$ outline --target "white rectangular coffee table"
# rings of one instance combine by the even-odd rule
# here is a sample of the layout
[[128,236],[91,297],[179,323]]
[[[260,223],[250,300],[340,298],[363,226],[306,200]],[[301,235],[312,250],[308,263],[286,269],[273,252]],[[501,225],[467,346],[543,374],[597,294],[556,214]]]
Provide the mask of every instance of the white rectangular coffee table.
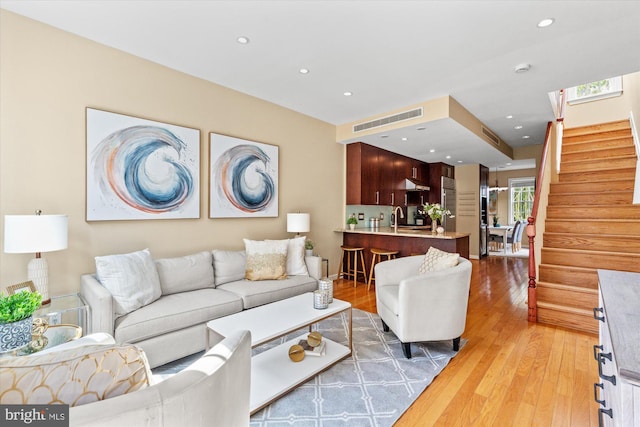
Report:
[[238,330],[250,330],[252,340],[252,348],[286,335],[291,332],[307,327],[311,330],[312,325],[320,321],[344,312],[348,312],[348,347],[323,337],[326,342],[326,354],[322,356],[308,356],[299,362],[292,362],[288,355],[289,348],[308,336],[306,332],[286,342],[252,357],[251,374],[251,400],[250,404],[251,414],[255,413],[283,395],[352,354],[352,312],[350,303],[334,299],[327,309],[313,309],[313,292],[301,295],[247,310],[207,322],[207,350],[216,342]]

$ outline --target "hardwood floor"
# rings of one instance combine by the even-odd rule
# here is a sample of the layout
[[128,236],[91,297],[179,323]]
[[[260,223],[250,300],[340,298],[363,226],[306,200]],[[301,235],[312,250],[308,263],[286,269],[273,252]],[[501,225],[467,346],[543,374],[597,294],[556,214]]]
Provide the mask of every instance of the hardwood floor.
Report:
[[[593,384],[598,381],[597,364],[593,357],[593,346],[598,340],[596,336],[552,326],[527,322],[527,259],[489,257],[479,261],[474,259],[466,330],[462,337],[468,341],[459,353],[398,421],[397,426],[598,426],[597,407],[593,397]],[[355,289],[352,281],[336,280],[334,297],[352,302],[354,308],[376,312],[374,285],[369,292],[361,282]]]

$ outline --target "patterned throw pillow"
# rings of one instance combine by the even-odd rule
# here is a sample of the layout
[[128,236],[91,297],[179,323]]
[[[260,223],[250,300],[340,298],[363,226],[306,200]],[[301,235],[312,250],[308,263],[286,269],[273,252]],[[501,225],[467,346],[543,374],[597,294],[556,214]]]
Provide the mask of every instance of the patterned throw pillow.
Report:
[[424,259],[419,269],[419,274],[424,274],[428,272],[442,270],[456,266],[459,260],[459,253],[450,253],[439,250],[433,247],[430,247],[424,258]]
[[146,356],[141,349],[133,345],[119,345],[88,345],[40,355],[36,354],[29,356],[0,358],[0,404],[66,404],[73,406],[85,404],[129,393],[150,386],[151,373]]
[[276,280],[287,278],[286,265],[288,240],[276,241],[255,241],[243,239],[245,244],[246,258],[246,265],[245,278],[249,280]]
[[[291,276],[298,275],[309,276],[309,275],[305,260],[305,246],[306,236],[302,236],[289,239],[287,239],[288,244],[286,266],[287,275]],[[268,242],[278,242],[271,240],[265,240]]]

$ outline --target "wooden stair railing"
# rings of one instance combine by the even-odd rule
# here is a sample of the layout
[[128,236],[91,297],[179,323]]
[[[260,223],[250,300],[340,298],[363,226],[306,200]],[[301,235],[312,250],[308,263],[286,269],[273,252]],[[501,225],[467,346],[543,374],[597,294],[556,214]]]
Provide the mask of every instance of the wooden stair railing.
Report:
[[[529,242],[529,250],[528,275],[529,279],[528,286],[528,321],[533,322],[537,322],[537,297],[536,292],[537,282],[535,254],[536,221],[545,168],[550,144],[551,132],[553,123],[548,121],[545,137],[541,159],[536,182],[536,189],[531,216],[528,217],[526,229]],[[562,123],[564,119],[566,100],[566,90],[562,89],[558,91],[556,99],[556,122]]]
[[536,274],[535,249],[536,225],[536,220],[543,180],[546,162],[550,145],[552,122],[548,122],[547,126],[542,154],[536,182],[536,189],[531,216],[528,217],[526,229],[529,242],[528,277],[529,277],[528,288],[528,321],[533,322],[537,322],[537,307],[536,284],[537,277]]

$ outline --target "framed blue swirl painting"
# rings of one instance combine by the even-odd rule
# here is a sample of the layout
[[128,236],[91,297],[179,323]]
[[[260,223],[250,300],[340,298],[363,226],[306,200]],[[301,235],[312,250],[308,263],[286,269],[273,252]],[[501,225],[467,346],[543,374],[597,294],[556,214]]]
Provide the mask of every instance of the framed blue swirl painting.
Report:
[[278,165],[279,147],[272,145],[211,133],[210,138],[210,197],[209,214],[210,218],[267,217],[278,217]]
[[86,185],[86,221],[170,219],[200,218],[200,130],[148,120],[91,108],[86,108],[86,154],[87,158]]

